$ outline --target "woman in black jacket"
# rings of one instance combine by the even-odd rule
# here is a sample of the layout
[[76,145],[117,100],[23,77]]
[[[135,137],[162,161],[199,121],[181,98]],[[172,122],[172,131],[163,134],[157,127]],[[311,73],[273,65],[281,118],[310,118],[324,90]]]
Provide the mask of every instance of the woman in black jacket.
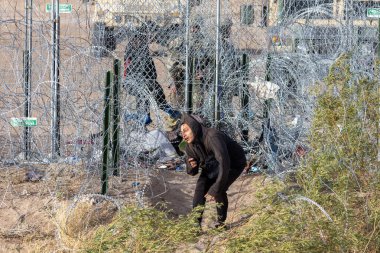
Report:
[[[214,128],[208,128],[202,125],[196,116],[183,113],[182,118],[181,132],[183,138],[187,143],[185,150],[187,157],[187,173],[194,176],[199,173],[199,168],[201,168],[201,172],[197,182],[193,199],[193,208],[203,205],[208,201],[215,201],[219,204],[217,206],[218,222],[216,227],[223,226],[227,216],[228,204],[227,191],[229,187],[239,176],[246,165],[246,158],[243,150],[240,145],[222,132]],[[199,224],[202,220],[202,217],[199,217]]]

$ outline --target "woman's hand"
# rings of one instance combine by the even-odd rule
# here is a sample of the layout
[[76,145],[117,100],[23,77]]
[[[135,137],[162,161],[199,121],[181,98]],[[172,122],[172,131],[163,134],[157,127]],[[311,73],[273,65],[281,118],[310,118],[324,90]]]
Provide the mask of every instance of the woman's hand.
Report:
[[197,161],[193,158],[189,158],[188,161],[190,165],[192,168],[196,168],[198,166]]

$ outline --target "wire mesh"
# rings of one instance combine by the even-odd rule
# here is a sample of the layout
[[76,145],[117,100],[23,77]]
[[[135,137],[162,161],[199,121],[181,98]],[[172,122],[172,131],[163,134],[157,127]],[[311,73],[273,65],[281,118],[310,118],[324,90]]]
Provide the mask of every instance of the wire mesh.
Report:
[[[106,72],[112,69],[114,59],[122,60],[120,101],[121,109],[120,139],[121,143],[121,178],[142,184],[131,187],[131,193],[144,191],[155,171],[151,169],[161,156],[154,150],[146,151],[146,133],[156,128],[166,135],[177,127],[176,123],[183,111],[190,110],[209,119],[212,125],[218,127],[239,141],[244,147],[250,159],[254,157],[272,174],[281,175],[294,169],[298,162],[297,149],[307,147],[306,139],[313,115],[314,99],[309,90],[321,83],[333,61],[343,52],[352,51],[354,56],[351,68],[356,73],[373,77],[375,55],[378,45],[377,21],[366,17],[367,8],[380,7],[380,1],[292,0],[149,0],[93,0],[87,1],[72,1],[72,12],[60,14],[60,160],[53,160],[51,149],[52,92],[51,65],[53,61],[51,35],[53,21],[44,1],[33,1],[31,88],[31,115],[38,120],[37,126],[31,128],[30,160],[25,160],[24,127],[11,125],[11,118],[24,118],[25,97],[23,53],[25,49],[26,27],[24,1],[3,1],[0,10],[0,70],[0,113],[1,141],[0,160],[4,166],[19,167],[23,164],[81,164],[86,172],[75,195],[94,193],[94,181],[100,185],[100,174],[102,146],[105,80]],[[140,192],[130,199],[142,204]],[[110,191],[120,192],[110,184]]]

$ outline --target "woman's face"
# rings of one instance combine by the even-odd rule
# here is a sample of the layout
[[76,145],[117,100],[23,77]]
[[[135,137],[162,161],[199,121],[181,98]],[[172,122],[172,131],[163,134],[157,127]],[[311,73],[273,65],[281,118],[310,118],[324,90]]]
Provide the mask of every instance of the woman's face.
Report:
[[181,133],[184,140],[188,143],[192,143],[194,141],[195,137],[193,132],[191,128],[186,123],[181,125]]

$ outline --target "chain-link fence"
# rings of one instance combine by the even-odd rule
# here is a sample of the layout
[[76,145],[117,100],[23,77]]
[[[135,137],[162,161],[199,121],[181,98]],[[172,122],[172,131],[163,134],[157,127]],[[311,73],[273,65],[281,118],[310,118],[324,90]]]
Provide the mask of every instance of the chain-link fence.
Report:
[[[249,158],[256,161],[256,165],[279,175],[294,168],[302,151],[307,149],[306,138],[313,113],[314,100],[310,91],[316,85],[321,85],[329,67],[341,52],[353,52],[352,69],[357,73],[373,77],[375,55],[378,45],[378,21],[367,16],[368,9],[380,7],[380,1],[296,0],[109,0],[60,2],[60,16],[53,19],[54,5],[57,1],[8,1],[1,5],[0,65],[1,147],[0,160],[5,165],[67,163],[76,164],[80,161],[91,175],[100,179],[105,135],[110,134],[108,142],[112,139],[115,129],[119,129],[120,173],[125,176],[133,175],[135,181],[143,181],[143,177],[151,175],[151,169],[163,155],[156,144],[147,144],[150,137],[157,141],[158,136],[178,141],[177,136],[171,137],[182,112],[187,111],[203,115],[214,126],[229,134],[243,145]],[[119,104],[120,126],[104,128],[105,101],[116,101],[111,98],[105,100],[106,72],[111,70],[111,83],[119,77],[120,91],[117,95]],[[87,187],[89,178],[85,176],[80,193],[89,193],[93,187]],[[25,117],[37,119],[36,126],[25,127]],[[121,60],[120,68],[113,72],[115,59]],[[53,49],[59,44],[59,55]],[[111,85],[111,97],[116,86]],[[56,136],[56,148],[51,142]],[[54,28],[59,36],[54,39]]]
[[[121,69],[120,112],[123,124],[121,136],[122,144],[126,143],[130,132],[137,130],[141,132],[155,128],[166,130],[174,126],[182,111],[188,111],[206,116],[211,123],[239,140],[249,152],[258,152],[257,147],[271,160],[273,169],[278,169],[279,158],[293,153],[297,145],[302,145],[312,114],[313,100],[308,90],[326,76],[328,68],[334,59],[342,52],[352,50],[357,60],[352,67],[358,72],[373,76],[373,60],[377,44],[377,21],[367,18],[367,9],[379,6],[377,1],[215,1],[163,1],[79,1],[71,4],[61,3],[59,47],[59,107],[54,105],[52,89],[52,65],[56,56],[52,52],[54,22],[51,15],[51,5],[37,1],[32,4],[30,15],[25,16],[27,9],[22,1],[10,2],[2,10],[2,72],[2,161],[22,158],[26,148],[24,127],[10,124],[13,118],[24,117],[27,103],[32,117],[36,117],[38,121],[37,127],[28,128],[31,133],[30,160],[50,161],[52,132],[51,120],[59,109],[59,156],[64,157],[82,155],[83,150],[89,150],[85,157],[94,158],[93,152],[102,150],[95,140],[102,136],[105,81],[106,71],[113,68],[113,59],[122,60]],[[30,92],[26,94],[26,61],[30,61]],[[70,5],[71,10],[65,10],[65,5]],[[25,58],[26,52],[31,59]]]

